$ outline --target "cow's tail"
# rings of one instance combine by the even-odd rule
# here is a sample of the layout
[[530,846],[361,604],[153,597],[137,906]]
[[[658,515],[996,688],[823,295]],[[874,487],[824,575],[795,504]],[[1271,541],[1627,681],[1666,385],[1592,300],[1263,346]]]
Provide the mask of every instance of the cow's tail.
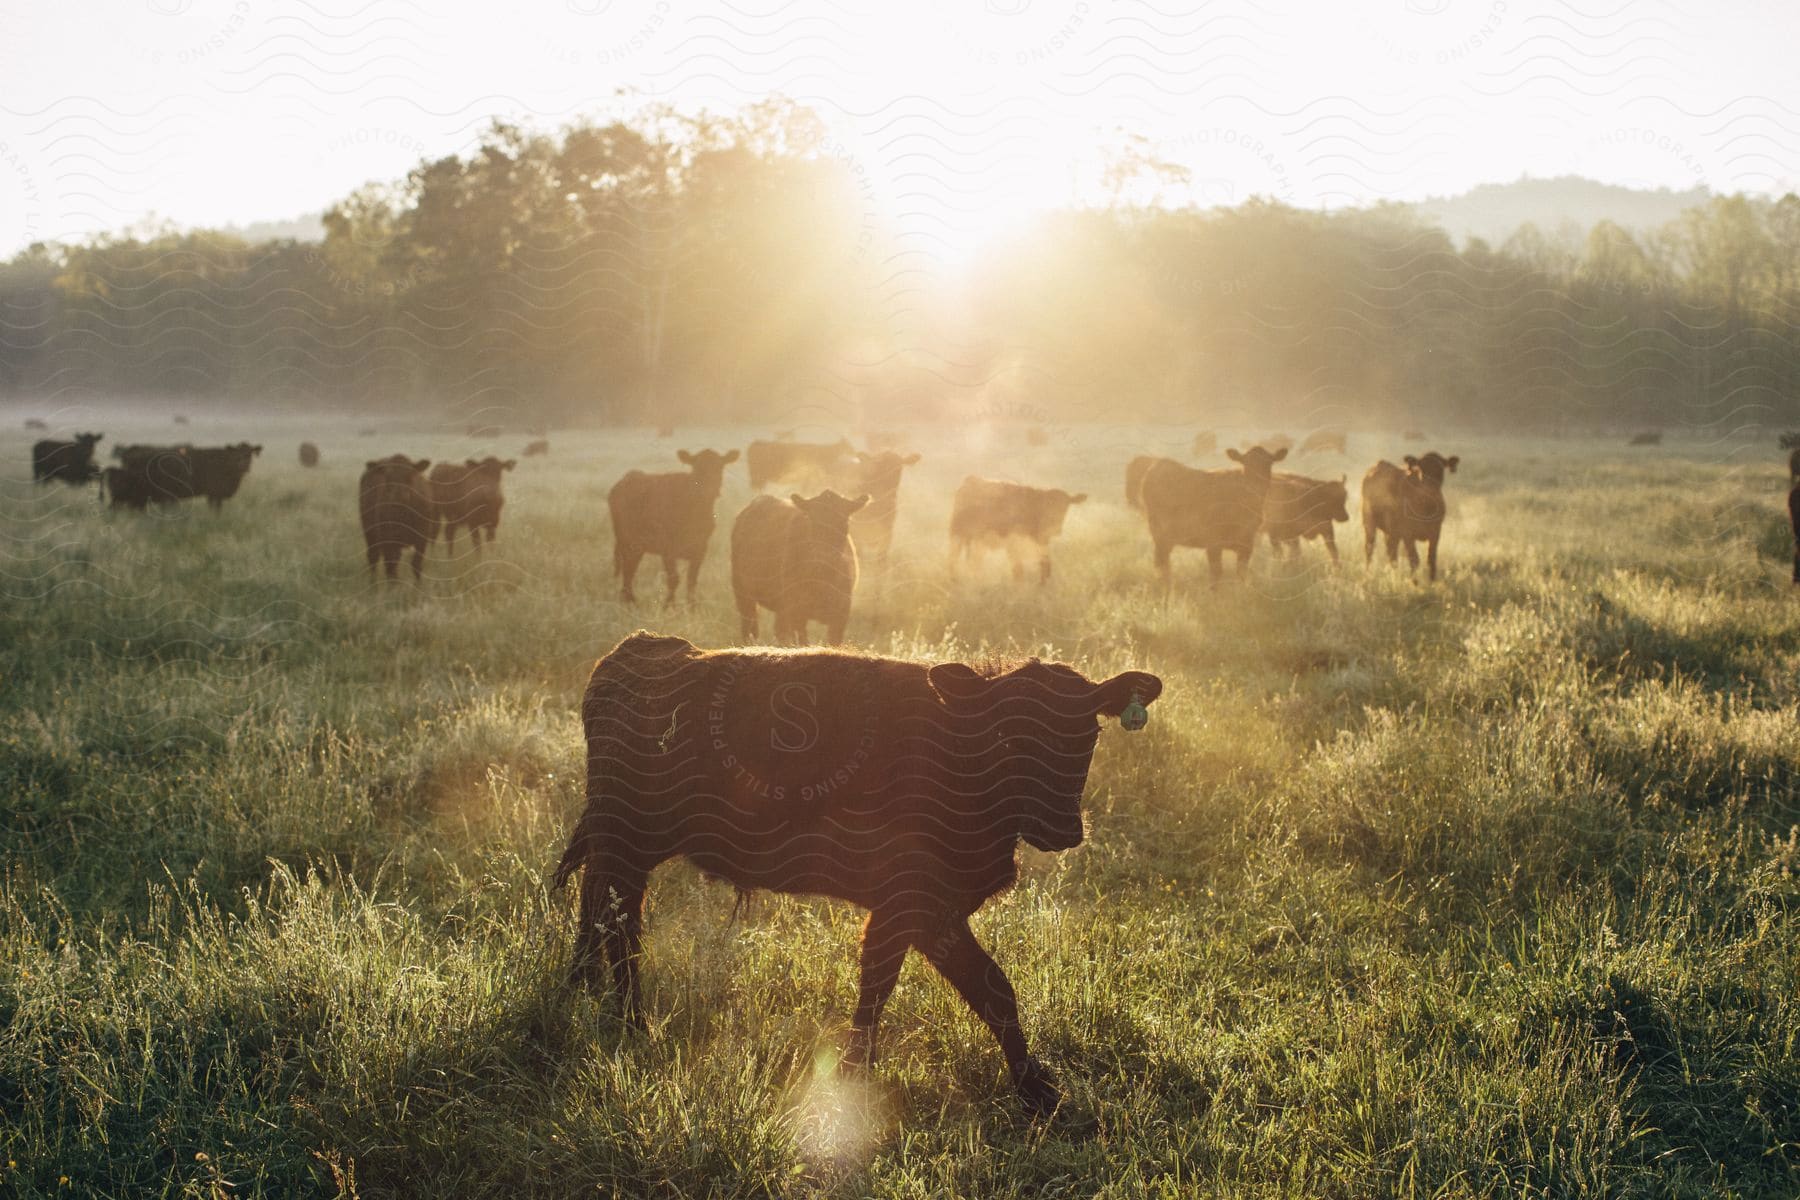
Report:
[[590,860],[598,850],[603,836],[603,828],[601,779],[597,764],[590,761],[588,769],[587,790],[587,803],[572,832],[566,849],[554,872],[551,890],[560,890],[572,874]]
[[98,496],[101,507],[105,507],[107,500],[107,491],[106,472],[103,470],[98,473],[97,479],[98,485]]

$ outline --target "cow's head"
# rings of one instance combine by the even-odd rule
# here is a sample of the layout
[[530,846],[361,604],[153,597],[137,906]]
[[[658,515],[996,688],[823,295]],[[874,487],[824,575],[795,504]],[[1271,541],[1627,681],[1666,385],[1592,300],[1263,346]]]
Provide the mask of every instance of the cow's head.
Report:
[[366,472],[373,473],[387,480],[402,481],[409,479],[416,474],[421,475],[431,466],[431,459],[412,460],[401,454],[395,454],[382,459],[368,460],[365,464]]
[[847,537],[850,518],[869,504],[871,496],[863,494],[853,499],[845,497],[832,490],[828,489],[809,499],[797,493],[792,493],[789,499],[812,524],[818,534],[836,537]]
[[690,468],[693,479],[707,496],[716,498],[721,491],[724,468],[739,459],[739,451],[734,449],[723,454],[707,449],[695,453],[684,449],[677,452],[679,460]]
[[1455,472],[1460,461],[1459,455],[1446,458],[1435,452],[1429,452],[1423,456],[1406,456],[1405,461],[1409,472],[1435,487],[1441,487],[1446,471]]
[[1347,522],[1349,518],[1347,507],[1347,476],[1341,476],[1339,481],[1326,483],[1322,489],[1327,502],[1324,506],[1328,511],[1329,519],[1334,522]]
[[1038,493],[1040,500],[1037,528],[1038,536],[1044,540],[1059,536],[1063,528],[1068,510],[1071,506],[1085,502],[1088,497],[1086,493],[1072,493],[1059,489],[1044,489]]
[[976,744],[985,784],[1000,790],[1001,811],[1017,835],[1035,848],[1054,852],[1078,846],[1084,836],[1081,801],[1102,717],[1119,717],[1134,703],[1147,707],[1161,694],[1161,680],[1145,672],[1127,671],[1098,684],[1065,665],[1031,661],[1004,673],[985,675],[960,662],[930,667],[928,679],[950,713],[953,729]]
[[1284,460],[1288,454],[1287,447],[1282,447],[1272,452],[1257,444],[1248,450],[1241,452],[1234,448],[1227,449],[1226,454],[1231,460],[1240,464],[1246,475],[1266,480],[1270,478],[1274,464]]
[[514,469],[518,463],[512,459],[502,460],[494,456],[489,456],[481,460],[466,460],[466,467],[485,478],[497,481],[503,472]]
[[76,435],[75,440],[81,447],[83,452],[91,455],[94,445],[103,439],[104,435],[99,433],[83,433]]

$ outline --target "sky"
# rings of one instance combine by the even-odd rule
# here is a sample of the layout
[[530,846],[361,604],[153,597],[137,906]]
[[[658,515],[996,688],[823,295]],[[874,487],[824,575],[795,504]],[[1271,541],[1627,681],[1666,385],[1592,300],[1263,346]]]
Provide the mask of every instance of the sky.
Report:
[[1041,209],[1106,199],[1097,183],[1104,149],[1136,136],[1153,155],[1188,168],[1187,182],[1129,200],[1231,205],[1258,194],[1310,209],[1452,194],[1481,183],[1573,173],[1630,186],[1777,193],[1800,187],[1800,6],[1732,0],[1679,6],[1658,0],[1378,0],[1335,4],[1160,0],[948,0],[705,4],[660,0],[529,0],[482,6],[408,0],[124,0],[60,5],[0,0],[0,255],[40,240],[74,240],[156,216],[184,225],[244,224],[317,212],[365,181],[399,179],[421,159],[467,150],[495,116],[548,128],[652,100],[723,111],[777,92],[813,106],[831,129],[831,148],[867,179],[866,204],[947,261]]

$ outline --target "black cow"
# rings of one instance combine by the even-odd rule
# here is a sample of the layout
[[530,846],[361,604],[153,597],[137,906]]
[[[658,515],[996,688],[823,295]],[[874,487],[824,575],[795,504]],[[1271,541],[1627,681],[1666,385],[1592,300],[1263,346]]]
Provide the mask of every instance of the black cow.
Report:
[[42,483],[58,480],[74,485],[85,484],[99,478],[99,470],[94,461],[94,447],[105,435],[97,433],[77,434],[73,441],[45,439],[33,445],[32,465],[34,481]]

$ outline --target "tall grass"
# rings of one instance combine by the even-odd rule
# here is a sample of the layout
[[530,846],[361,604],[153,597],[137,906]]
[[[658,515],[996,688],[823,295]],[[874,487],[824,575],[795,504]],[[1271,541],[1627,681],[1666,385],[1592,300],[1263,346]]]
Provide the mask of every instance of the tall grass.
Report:
[[[544,881],[582,799],[577,701],[592,659],[639,625],[719,646],[736,640],[723,529],[694,608],[617,604],[603,494],[628,466],[675,469],[672,443],[629,434],[565,434],[511,475],[498,549],[483,559],[432,557],[423,588],[368,586],[353,498],[361,460],[387,452],[462,457],[461,439],[309,432],[326,464],[305,472],[279,433],[224,513],[106,514],[83,492],[0,482],[0,1193],[27,1195],[944,1195],[1289,1196],[1792,1195],[1800,1191],[1800,694],[1800,600],[1790,593],[1778,456],[1714,445],[1647,453],[1496,439],[1461,443],[1438,585],[1361,562],[1360,526],[1340,527],[1346,565],[1258,559],[1247,583],[1208,588],[1201,558],[1177,556],[1175,592],[1158,590],[1140,520],[1121,503],[1122,463],[1172,433],[1077,430],[982,461],[961,431],[919,431],[891,570],[864,580],[850,636],[867,649],[939,661],[998,649],[1057,657],[1096,675],[1143,665],[1168,683],[1144,734],[1104,733],[1090,778],[1091,840],[1064,856],[1024,851],[1022,884],[976,920],[1020,992],[1029,1034],[1069,1093],[1057,1123],[1021,1116],[987,1032],[916,958],[884,1018],[882,1063],[865,1083],[830,1069],[854,989],[858,913],[826,902],[771,897],[731,924],[729,892],[674,864],[652,882],[646,972],[651,1031],[631,1034],[563,984],[574,915]],[[1048,589],[1014,586],[998,560],[967,579],[945,577],[947,495],[971,468],[1080,490]],[[1331,477],[1403,451],[1360,437],[1355,459],[1292,464]],[[684,434],[681,446],[741,446],[750,430]],[[747,496],[737,473],[719,507],[725,524]]]

